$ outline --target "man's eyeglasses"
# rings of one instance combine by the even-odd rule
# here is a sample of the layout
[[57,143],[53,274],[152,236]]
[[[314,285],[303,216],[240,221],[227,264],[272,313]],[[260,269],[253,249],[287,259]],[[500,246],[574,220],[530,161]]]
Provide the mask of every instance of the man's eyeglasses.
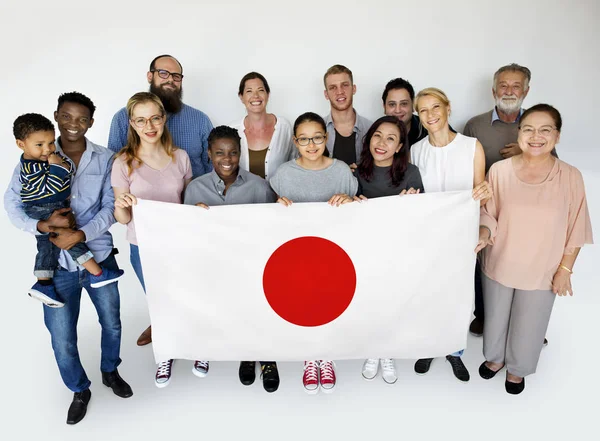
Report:
[[530,126],[525,126],[521,128],[520,129],[523,134],[524,135],[528,137],[533,136],[536,131],[539,135],[543,137],[547,137],[551,135],[551,133],[556,129],[555,127],[547,126],[540,127],[539,129],[535,129],[534,127]]
[[152,126],[159,126],[163,124],[164,124],[164,115],[155,115],[149,118],[140,117],[133,119],[131,119],[131,121],[136,127],[140,128],[144,128],[149,120]]
[[308,146],[311,141],[312,141],[314,145],[318,145],[322,144],[325,140],[325,136],[319,135],[311,138],[305,137],[295,138],[298,145],[303,146]]
[[172,73],[166,70],[162,69],[154,69],[154,70],[149,71],[153,73],[156,72],[160,78],[164,79],[168,79],[170,75],[171,76],[175,82],[181,82],[184,76],[185,75],[183,75],[179,73]]

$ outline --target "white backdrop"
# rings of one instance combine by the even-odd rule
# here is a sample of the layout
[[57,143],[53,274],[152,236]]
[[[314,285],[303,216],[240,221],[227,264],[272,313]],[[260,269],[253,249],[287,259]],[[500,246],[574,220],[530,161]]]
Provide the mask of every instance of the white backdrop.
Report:
[[[269,110],[290,120],[308,109],[325,115],[329,107],[323,96],[322,74],[336,62],[352,68],[358,90],[354,100],[358,112],[373,119],[381,115],[381,92],[387,80],[401,75],[418,89],[429,86],[441,87],[453,101],[452,125],[461,130],[469,117],[492,108],[491,78],[497,67],[514,61],[532,69],[531,90],[524,106],[544,101],[557,106],[565,121],[558,155],[584,172],[593,224],[600,217],[597,134],[598,78],[600,71],[599,1],[513,0],[494,2],[473,0],[367,1],[174,0],[102,1],[3,1],[0,7],[1,75],[0,142],[5,151],[0,171],[5,186],[20,154],[12,136],[12,122],[20,113],[39,112],[51,117],[59,93],[76,90],[90,96],[98,108],[89,138],[105,145],[111,118],[133,93],[147,88],[145,76],[151,58],[161,53],[172,53],[184,64],[184,101],[206,112],[216,125],[239,119],[245,112],[236,95],[240,77],[253,69],[265,74],[272,88]],[[146,303],[130,265],[122,226],[112,227],[127,276],[120,284],[122,295],[123,340],[121,373],[133,386],[135,397],[121,401],[99,383],[99,328],[89,300],[82,302],[80,350],[94,393],[87,418],[73,429],[63,424],[71,395],[61,384],[39,308],[25,293],[33,279],[31,272],[35,246],[33,238],[14,229],[4,214],[0,221],[3,233],[2,293],[6,301],[0,311],[0,333],[3,345],[0,373],[3,383],[0,432],[22,440],[43,434],[49,439],[122,439],[133,434],[154,440],[163,435],[198,435],[197,421],[203,421],[202,435],[250,436],[273,429],[296,440],[304,435],[326,434],[351,439],[383,433],[454,435],[463,439],[495,438],[490,426],[500,434],[504,423],[535,436],[548,433],[571,436],[591,428],[600,384],[594,369],[600,364],[597,348],[599,302],[598,250],[593,247],[583,250],[574,275],[575,298],[557,300],[539,369],[520,398],[510,397],[503,391],[503,376],[486,383],[476,375],[481,358],[481,339],[470,338],[465,360],[473,376],[469,385],[455,384],[447,364],[437,359],[427,377],[417,378],[412,371],[412,361],[399,362],[400,379],[394,387],[360,380],[360,362],[339,363],[340,388],[330,397],[305,397],[300,387],[301,365],[281,364],[282,386],[275,395],[267,395],[258,384],[246,389],[238,383],[236,363],[212,364],[210,377],[202,381],[192,378],[189,364],[176,365],[175,377],[168,389],[157,391],[152,382],[154,367],[150,348],[137,348],[134,341],[148,323]]]

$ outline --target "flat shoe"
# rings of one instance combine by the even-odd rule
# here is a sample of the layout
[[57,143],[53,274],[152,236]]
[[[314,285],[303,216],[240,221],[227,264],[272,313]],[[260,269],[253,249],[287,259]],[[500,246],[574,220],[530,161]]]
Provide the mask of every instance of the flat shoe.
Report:
[[517,395],[521,393],[524,390],[525,386],[525,379],[524,377],[520,383],[516,383],[510,382],[507,379],[505,382],[505,386],[506,392],[513,395]]
[[139,337],[137,341],[137,345],[140,346],[144,346],[152,342],[151,331],[151,326],[149,326]]
[[480,377],[487,380],[493,378],[498,372],[504,368],[504,366],[502,366],[499,370],[495,371],[486,366],[486,362],[484,362],[480,365],[479,369],[479,373]]

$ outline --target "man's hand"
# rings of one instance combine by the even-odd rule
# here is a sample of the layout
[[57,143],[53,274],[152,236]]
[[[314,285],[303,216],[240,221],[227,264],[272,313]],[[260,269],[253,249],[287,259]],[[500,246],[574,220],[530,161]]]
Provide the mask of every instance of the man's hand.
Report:
[[501,148],[500,153],[504,159],[506,159],[511,157],[522,153],[522,151],[517,143],[510,143],[504,146],[506,147],[502,149]]
[[37,225],[38,231],[42,233],[49,233],[53,227],[60,228],[75,228],[75,220],[70,208],[62,208],[54,211],[48,219],[44,221],[39,221]]
[[82,231],[69,228],[51,227],[50,230],[51,236],[49,240],[57,247],[64,250],[68,250],[78,243],[85,242],[86,237]]

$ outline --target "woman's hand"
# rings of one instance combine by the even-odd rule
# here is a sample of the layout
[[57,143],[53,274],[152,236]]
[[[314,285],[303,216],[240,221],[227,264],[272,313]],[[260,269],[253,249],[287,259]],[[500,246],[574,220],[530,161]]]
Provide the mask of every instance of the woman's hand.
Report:
[[415,189],[411,187],[407,190],[405,189],[400,192],[399,195],[400,196],[408,194],[418,194],[420,193],[420,189],[415,190]]
[[200,203],[196,203],[195,206],[203,208],[208,210],[209,208],[210,207],[206,204],[199,202]]
[[571,273],[561,267],[559,267],[555,274],[553,278],[552,285],[552,291],[556,294],[560,296],[573,295],[573,292],[571,284]]
[[479,236],[478,243],[475,249],[475,253],[477,253],[481,250],[483,249],[490,243],[491,233],[490,229],[486,227],[482,226],[480,226],[479,231]]
[[292,205],[292,201],[285,197],[279,197],[277,201],[277,203],[279,203],[285,206],[290,206]]
[[329,205],[335,206],[339,206],[348,203],[353,202],[354,199],[350,197],[346,194],[336,194],[330,198],[328,202]]
[[137,204],[137,199],[133,194],[125,192],[125,193],[120,194],[115,200],[115,206],[121,208],[125,209]]
[[368,198],[363,195],[359,195],[361,196],[355,196],[353,197],[353,201],[358,202],[360,202],[368,200]]
[[493,195],[493,191],[491,185],[485,180],[481,182],[481,183],[474,187],[472,194],[473,200],[480,201],[480,205],[484,205]]

